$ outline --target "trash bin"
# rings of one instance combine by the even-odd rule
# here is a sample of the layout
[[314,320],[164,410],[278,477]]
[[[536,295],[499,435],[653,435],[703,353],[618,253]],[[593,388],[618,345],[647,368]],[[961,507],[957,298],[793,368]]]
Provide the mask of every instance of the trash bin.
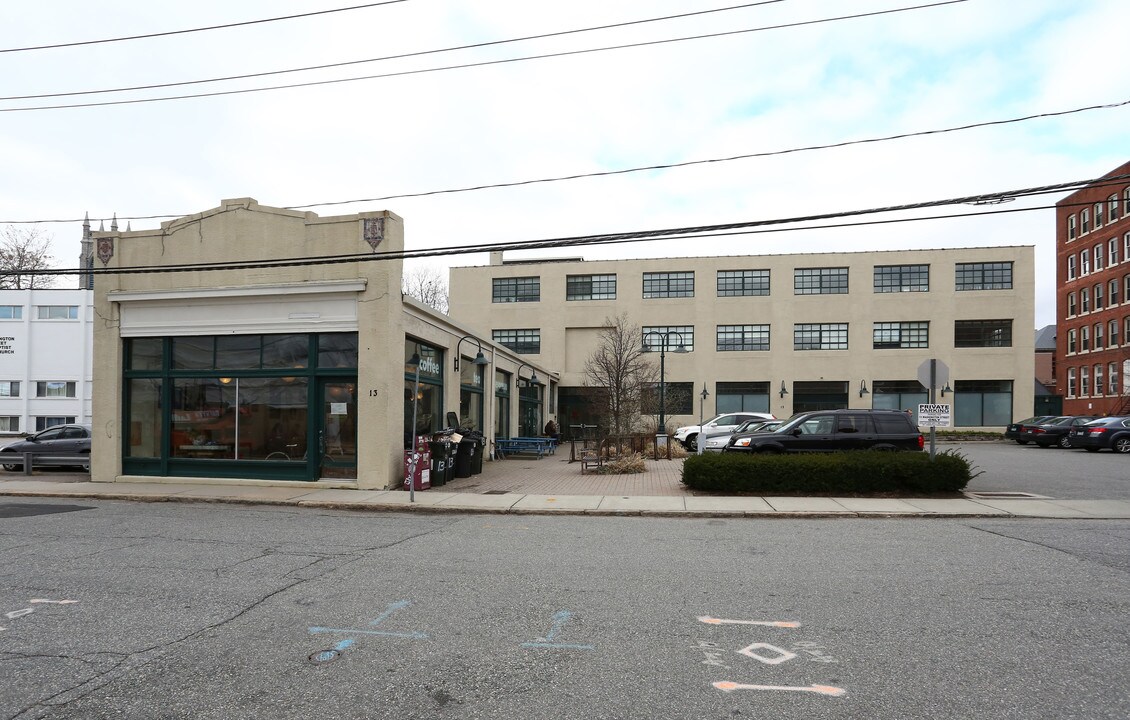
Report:
[[455,478],[466,478],[471,476],[472,457],[476,448],[476,441],[467,437],[466,439],[461,439],[457,445],[455,460]]
[[483,458],[485,443],[482,438],[473,439],[472,446],[472,453],[470,461],[470,470],[471,476],[482,473]]
[[428,442],[432,458],[432,463],[431,467],[432,473],[431,481],[433,486],[440,486],[445,484],[454,477],[455,451],[455,445],[449,440]]
[[415,453],[415,463],[413,467],[413,451],[404,450],[404,477],[403,488],[407,491],[410,487],[415,490],[428,490],[431,486],[431,458],[429,452]]

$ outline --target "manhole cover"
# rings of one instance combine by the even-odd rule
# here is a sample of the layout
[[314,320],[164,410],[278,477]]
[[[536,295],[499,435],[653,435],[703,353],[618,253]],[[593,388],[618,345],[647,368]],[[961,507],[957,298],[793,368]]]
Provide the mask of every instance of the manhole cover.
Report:
[[986,491],[982,492],[966,492],[966,496],[976,499],[1050,499],[1050,497],[1024,492],[994,491]]
[[91,509],[95,508],[92,506],[86,506],[51,504],[15,503],[0,503],[0,518],[28,517],[42,515],[70,512]]

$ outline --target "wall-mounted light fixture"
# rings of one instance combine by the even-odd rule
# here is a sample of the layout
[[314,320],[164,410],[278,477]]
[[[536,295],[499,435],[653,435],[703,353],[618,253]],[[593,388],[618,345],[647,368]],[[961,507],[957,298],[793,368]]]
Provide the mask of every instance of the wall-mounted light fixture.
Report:
[[945,397],[947,393],[953,394],[953,391],[948,382],[947,382],[945,386],[941,389],[941,397]]
[[461,345],[464,340],[474,340],[478,346],[478,351],[476,356],[472,362],[474,365],[481,366],[488,365],[489,361],[485,357],[483,353],[481,343],[478,339],[471,335],[466,335],[461,338],[458,343],[454,361],[454,369],[458,372],[460,365]]
[[789,394],[788,390],[786,388],[785,381],[781,380],[781,386],[779,392],[780,397],[782,398]]
[[520,372],[523,367],[529,367],[531,370],[531,376],[528,380],[528,384],[538,384],[538,378],[536,374],[536,370],[532,366],[527,363],[522,362],[519,366],[515,374],[518,379],[522,379],[520,375]]
[[865,380],[861,380],[859,391],[859,395],[861,398],[865,395],[869,393]]

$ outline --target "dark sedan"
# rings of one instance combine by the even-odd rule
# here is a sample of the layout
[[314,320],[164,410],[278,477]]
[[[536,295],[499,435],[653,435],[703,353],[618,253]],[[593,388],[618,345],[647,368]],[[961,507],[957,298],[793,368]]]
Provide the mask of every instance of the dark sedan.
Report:
[[1102,449],[1109,449],[1119,453],[1130,453],[1130,417],[1120,416],[1100,418],[1073,428],[1070,434],[1071,446],[1085,449],[1089,452],[1097,452]]
[[1041,423],[1048,422],[1056,418],[1056,416],[1035,416],[1007,425],[1004,435],[1005,439],[1015,440],[1019,444],[1023,445],[1028,443],[1029,439],[1024,436],[1026,427],[1032,427]]
[[[91,450],[91,425],[68,424],[54,426],[4,447],[0,449],[0,462],[5,470],[14,471],[22,469],[24,452],[39,456],[33,461],[35,465],[81,466],[89,470],[89,457]],[[85,462],[76,462],[75,458],[85,456]]]
[[1067,449],[1072,447],[1070,433],[1074,428],[1095,419],[1097,416],[1062,416],[1051,421],[1033,426],[1025,426],[1024,438],[1029,439],[1040,447],[1045,448],[1056,446]]

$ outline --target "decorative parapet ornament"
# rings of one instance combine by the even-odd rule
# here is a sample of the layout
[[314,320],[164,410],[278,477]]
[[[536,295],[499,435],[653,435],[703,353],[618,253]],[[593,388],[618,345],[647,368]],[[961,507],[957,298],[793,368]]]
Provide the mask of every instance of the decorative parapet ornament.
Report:
[[114,254],[114,240],[110,237],[105,237],[97,239],[97,256],[104,266],[111,260]]
[[372,248],[375,252],[384,238],[384,217],[380,218],[365,218],[363,221],[363,231],[364,239]]

